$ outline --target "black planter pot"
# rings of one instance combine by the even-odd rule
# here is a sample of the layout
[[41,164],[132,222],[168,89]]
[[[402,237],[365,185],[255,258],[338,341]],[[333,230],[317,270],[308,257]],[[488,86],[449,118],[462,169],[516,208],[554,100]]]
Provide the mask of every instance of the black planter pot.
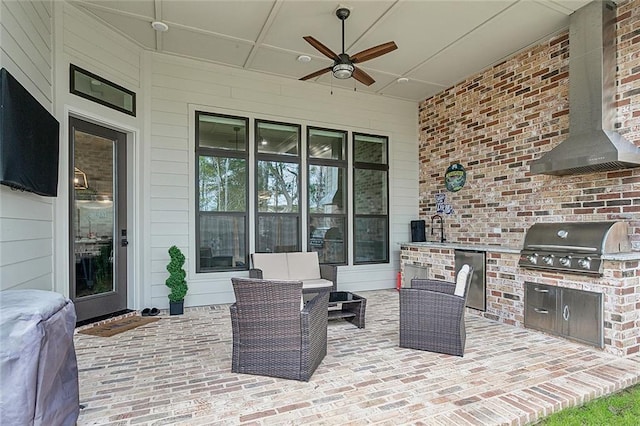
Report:
[[184,301],[174,302],[170,302],[169,311],[170,315],[182,315],[183,313],[184,305]]

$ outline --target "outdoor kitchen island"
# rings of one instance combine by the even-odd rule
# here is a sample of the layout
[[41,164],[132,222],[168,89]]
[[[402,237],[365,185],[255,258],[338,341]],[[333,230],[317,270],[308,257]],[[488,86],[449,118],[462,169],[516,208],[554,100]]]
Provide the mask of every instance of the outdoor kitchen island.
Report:
[[454,250],[465,250],[484,251],[486,255],[486,311],[467,309],[467,314],[481,316],[518,327],[525,327],[525,283],[534,283],[598,293],[602,294],[603,304],[602,320],[604,351],[620,356],[640,353],[640,281],[640,252],[636,251],[625,253],[603,255],[602,276],[589,276],[553,271],[527,269],[519,266],[521,247],[490,246],[470,243],[405,242],[401,244],[401,270],[403,274],[407,265],[427,268],[429,278],[436,279],[454,280],[455,269]]

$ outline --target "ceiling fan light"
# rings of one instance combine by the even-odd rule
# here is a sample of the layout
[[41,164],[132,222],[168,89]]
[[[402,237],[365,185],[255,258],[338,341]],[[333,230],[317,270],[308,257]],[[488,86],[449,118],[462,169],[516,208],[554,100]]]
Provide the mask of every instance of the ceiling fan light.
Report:
[[350,64],[346,63],[341,63],[333,66],[332,70],[334,78],[343,79],[349,79],[352,75],[354,70],[354,66]]

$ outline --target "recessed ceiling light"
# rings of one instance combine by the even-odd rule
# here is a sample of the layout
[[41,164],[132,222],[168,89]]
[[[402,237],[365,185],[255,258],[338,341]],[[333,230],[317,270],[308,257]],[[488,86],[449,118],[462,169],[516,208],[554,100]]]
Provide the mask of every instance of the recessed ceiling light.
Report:
[[397,83],[406,83],[410,80],[408,78],[402,77],[397,79]]
[[155,21],[151,23],[152,28],[157,31],[160,32],[166,32],[169,28],[167,24],[163,22],[159,21]]
[[307,63],[311,61],[311,57],[307,55],[301,55],[297,57],[297,60],[300,62]]

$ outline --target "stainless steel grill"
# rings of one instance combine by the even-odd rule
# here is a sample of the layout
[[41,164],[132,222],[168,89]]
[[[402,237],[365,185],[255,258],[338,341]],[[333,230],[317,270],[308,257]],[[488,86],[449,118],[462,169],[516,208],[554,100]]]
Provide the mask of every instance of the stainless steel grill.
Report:
[[579,222],[575,223],[537,223],[530,227],[526,234],[518,265],[524,268],[539,269],[585,275],[602,275],[602,255],[632,251],[628,235],[628,224],[624,222]]

